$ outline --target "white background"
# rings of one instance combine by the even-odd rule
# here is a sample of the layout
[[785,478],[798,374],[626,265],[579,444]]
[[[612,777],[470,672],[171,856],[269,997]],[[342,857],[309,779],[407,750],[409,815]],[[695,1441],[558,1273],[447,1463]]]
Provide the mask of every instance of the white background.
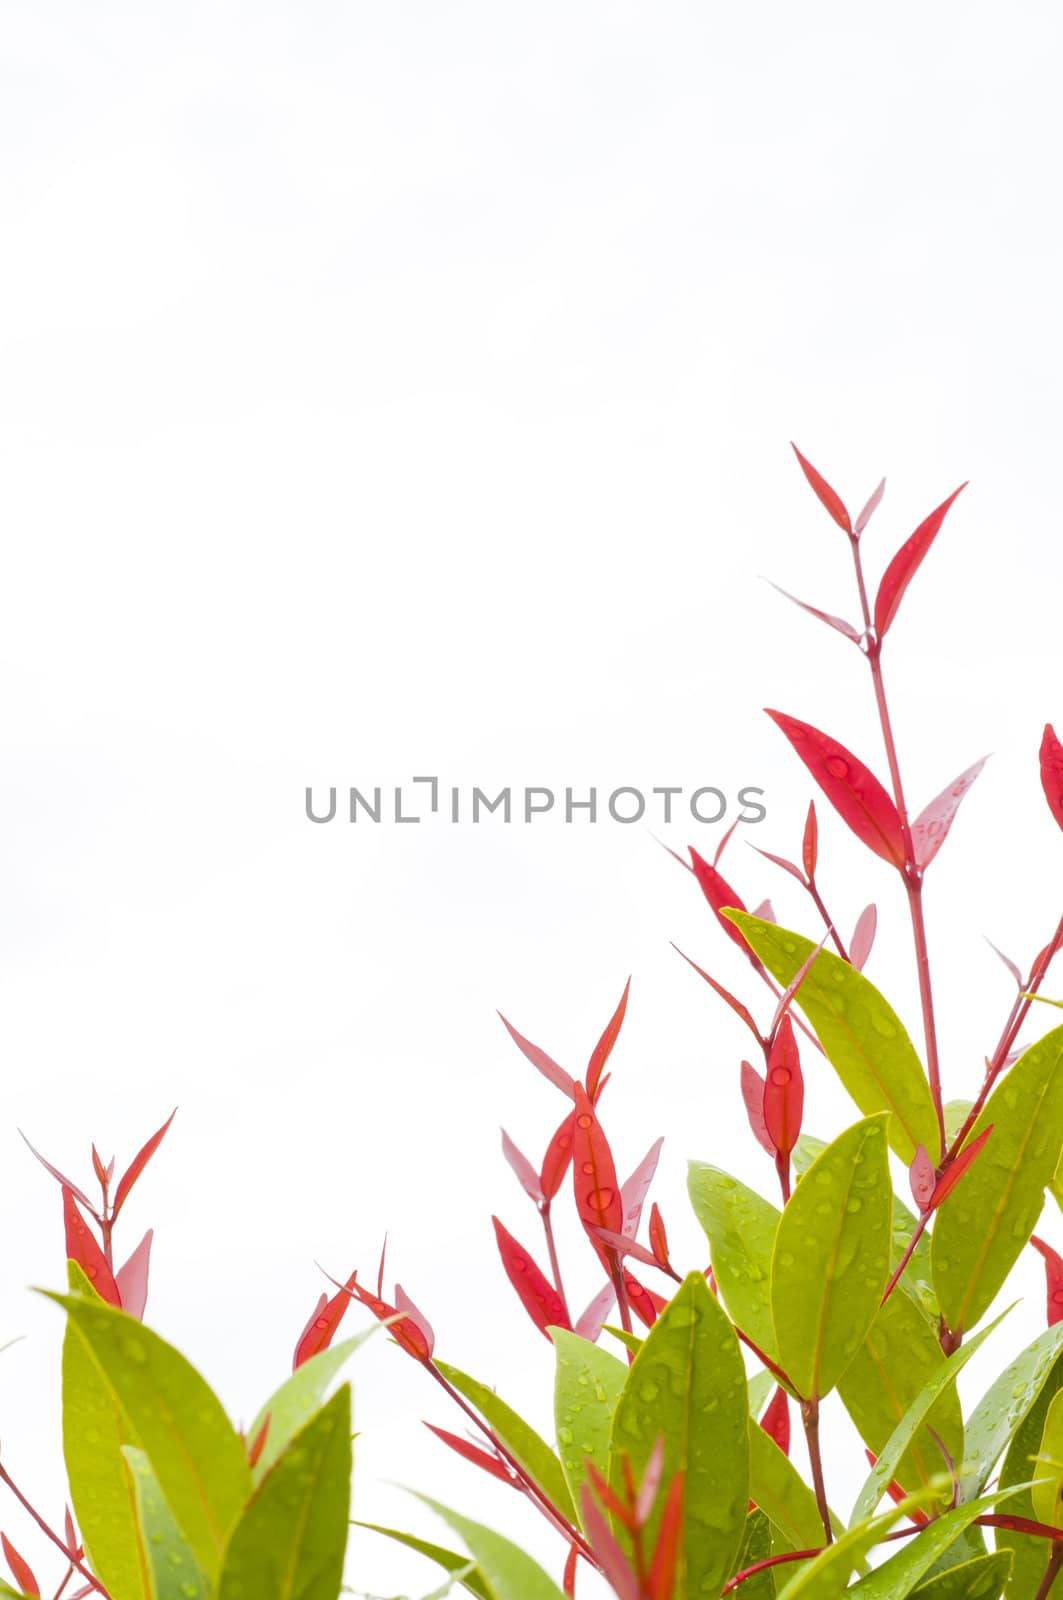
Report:
[[[247,1420],[281,1376],[327,1270],[370,1277],[387,1228],[393,1271],[436,1324],[440,1351],[549,1423],[550,1353],[513,1300],[493,1251],[491,1211],[534,1244],[536,1222],[497,1149],[501,1122],[536,1159],[563,1107],[506,1040],[494,1007],[578,1071],[631,971],[633,1000],[605,1109],[622,1168],[667,1135],[657,1192],[684,1265],[705,1259],[682,1195],[685,1158],[711,1158],[772,1190],[737,1097],[741,1033],[669,947],[673,939],[764,1008],[766,1000],[648,824],[309,825],[303,788],[397,783],[424,772],[461,786],[761,785],[769,819],[745,837],[793,854],[810,783],[761,708],[776,704],[833,732],[882,768],[870,689],[859,655],[758,582],[761,573],[833,610],[855,613],[847,548],[795,469],[792,436],[856,508],[885,471],[891,485],[865,542],[873,576],[919,519],[963,479],[972,479],[906,601],[886,658],[910,794],[917,808],[981,753],[995,753],[933,871],[927,897],[949,1094],[972,1091],[1010,1003],[1010,980],[981,940],[986,933],[1026,965],[1059,916],[1063,847],[1036,783],[1040,727],[1063,713],[1059,634],[1058,442],[1061,428],[1059,11],[1054,6],[766,4],[74,5],[2,4],[0,215],[3,760],[3,1333],[29,1336],[0,1362],[0,1436],[7,1468],[59,1519],[58,1314],[22,1289],[63,1280],[60,1194],[17,1139],[16,1126],[85,1184],[90,1139],[123,1161],[177,1103],[173,1132],[128,1209],[126,1245],[157,1228],[149,1320],[202,1365],[236,1417]],[[419,1371],[382,1338],[355,1364],[360,1515],[441,1530],[385,1478],[425,1489],[558,1555],[517,1501],[447,1456],[418,1419],[459,1426]],[[918,1032],[900,889],[824,808],[823,886],[845,929],[874,897],[885,925],[868,970]],[[375,1594],[426,1593],[433,1573],[366,1536],[352,1546],[351,1582]],[[723,863],[751,905],[770,892],[781,920],[814,930],[799,893],[736,838]],[[994,1365],[1042,1323],[1042,1279],[1032,1261],[1020,1274],[1028,1301],[997,1341]],[[811,1061],[807,1127],[830,1135],[853,1113]],[[847,1432],[833,1464],[834,1496],[845,1511],[861,1457]],[[589,1248],[567,1236],[575,1300],[597,1287]],[[712,847],[721,829],[654,825],[670,845]],[[0,1521],[35,1559],[42,1544],[8,1503]]]

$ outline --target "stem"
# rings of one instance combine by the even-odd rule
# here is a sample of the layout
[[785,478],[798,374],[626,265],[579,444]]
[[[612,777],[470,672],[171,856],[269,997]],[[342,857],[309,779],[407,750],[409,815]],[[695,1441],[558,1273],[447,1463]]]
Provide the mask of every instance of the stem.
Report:
[[721,1591],[722,1597],[730,1594],[741,1584],[762,1572],[784,1563],[811,1559],[822,1553],[822,1549],[807,1549],[774,1555],[757,1562],[737,1573],[726,1583]]
[[735,1332],[739,1340],[749,1348],[765,1368],[785,1387],[795,1392],[794,1386],[785,1371],[775,1362],[746,1334],[735,1324]]
[[1056,1577],[1063,1566],[1063,1544],[1054,1544],[1050,1552],[1045,1572],[1034,1600],[1046,1600],[1053,1588]]
[[44,1534],[62,1553],[66,1559],[92,1587],[99,1594],[110,1600],[110,1594],[99,1581],[81,1562],[73,1551],[69,1550],[64,1542],[49,1526],[31,1504],[4,1468],[0,1464],[0,1479],[8,1488]]
[[789,1154],[785,1155],[781,1152],[777,1152],[775,1162],[777,1173],[779,1177],[784,1207],[788,1203],[791,1193],[790,1168],[790,1159]]
[[851,959],[837,933],[835,924],[829,913],[813,878],[806,881],[806,888],[820,914],[841,959],[847,962]]
[[922,896],[922,872],[917,865],[894,735],[887,702],[881,664],[882,642],[874,632],[857,536],[851,536],[850,540],[865,628],[866,653],[871,673],[905,854],[902,872],[908,898],[915,951],[926,1048],[928,1077],[939,1128],[940,1142],[939,1158],[943,1159],[947,1149],[937,1036]]
[[920,1216],[912,1236],[884,1292],[880,1304],[884,1304],[898,1283],[904,1270],[908,1264],[931,1216],[931,1212],[924,1212]]
[[815,1494],[817,1505],[823,1525],[827,1546],[833,1542],[833,1533],[824,1479],[819,1433],[819,1399],[814,1396],[809,1400],[802,1402],[801,1413],[804,1425]]
[[565,1312],[566,1320],[571,1321],[567,1300],[564,1289],[551,1216],[551,1201],[545,1200],[540,1209],[546,1240],[553,1281]]

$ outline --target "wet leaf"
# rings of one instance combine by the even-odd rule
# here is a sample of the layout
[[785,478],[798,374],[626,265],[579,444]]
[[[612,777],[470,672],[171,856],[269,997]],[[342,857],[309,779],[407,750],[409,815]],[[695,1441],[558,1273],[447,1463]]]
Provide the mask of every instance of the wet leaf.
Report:
[[966,484],[962,484],[923,521],[899,550],[888,566],[879,586],[874,607],[874,629],[881,640],[891,625],[906,590],[933,543],[949,509]]
[[1063,829],[1063,745],[1056,735],[1052,725],[1048,724],[1045,728],[1040,749],[1040,767],[1042,786],[1051,812],[1059,826]]
[[925,871],[945,841],[961,802],[984,767],[987,758],[981,758],[928,804],[911,826],[913,843],[917,865]]
[[879,1114],[848,1129],[819,1156],[798,1185],[779,1222],[772,1256],[770,1293],[779,1362],[803,1398],[822,1397],[834,1387],[863,1343],[875,1317],[889,1275],[892,1200],[886,1152],[885,1116]]
[[805,476],[817,497],[833,519],[842,530],[851,534],[853,530],[848,512],[840,497],[827,481],[791,441],[791,446]]
[[[1063,1393],[1063,1357],[1058,1357],[1014,1434],[1000,1474],[1000,1484],[1003,1489],[1030,1484],[1035,1472],[1035,1457],[1041,1452],[1046,1419],[1050,1409]],[[1045,1543],[1042,1539],[1007,1529],[998,1529],[996,1535],[997,1547],[1013,1554],[1013,1568],[1007,1590],[1008,1600],[1024,1600],[1035,1592],[1045,1569]],[[1030,1488],[1026,1486],[1014,1494],[1006,1508],[1009,1514],[1033,1519],[1035,1515],[1033,1499]]]
[[823,1525],[812,1489],[807,1485],[798,1470],[769,1435],[751,1419],[749,1433],[750,1465],[750,1497],[768,1518],[787,1548],[798,1550],[819,1547],[823,1542]]
[[[896,1013],[870,981],[834,954],[823,949],[816,957],[795,999],[815,1031],[826,1055],[857,1106],[866,1116],[885,1109],[892,1113],[888,1133],[890,1146],[907,1166],[921,1143],[930,1151],[939,1148],[940,1136],[930,1089],[917,1054]],[[789,983],[816,946],[798,934],[731,912],[730,916],[772,975],[781,983]]]
[[569,1319],[564,1304],[557,1290],[524,1247],[506,1230],[497,1217],[492,1217],[498,1250],[507,1276],[533,1323],[546,1338],[548,1326],[569,1327]]
[[257,1485],[291,1440],[321,1407],[334,1380],[355,1351],[378,1331],[375,1325],[307,1360],[275,1391],[260,1409],[247,1431],[247,1438],[254,1439],[269,1416],[269,1427],[264,1445],[253,1471],[253,1481]]
[[133,1484],[136,1512],[141,1529],[151,1600],[208,1600],[210,1587],[164,1498],[144,1452],[127,1446],[123,1451]]
[[990,1510],[1001,1500],[1001,1495],[991,1495],[948,1512],[931,1522],[871,1574],[855,1585],[851,1592],[861,1600],[896,1600],[900,1596],[910,1595],[913,1588],[949,1550],[979,1514]]
[[551,1334],[556,1350],[556,1369],[554,1395],[554,1415],[561,1463],[573,1502],[578,1505],[579,1488],[586,1479],[588,1459],[605,1478],[609,1469],[609,1446],[615,1410],[628,1373],[627,1365],[607,1351],[563,1329],[554,1329]]
[[529,1474],[552,1502],[570,1522],[575,1522],[576,1514],[560,1461],[540,1435],[490,1388],[450,1364],[437,1361],[438,1370],[479,1413],[512,1455]]
[[708,1164],[691,1162],[688,1168],[688,1190],[694,1212],[709,1241],[713,1269],[724,1305],[739,1327],[770,1357],[776,1352],[775,1332],[771,1315],[770,1292],[771,1257],[780,1216],[778,1209],[738,1180]]
[[977,1556],[939,1573],[914,1591],[913,1600],[998,1600],[1006,1582],[1010,1568],[1010,1556],[1006,1550]]
[[355,1521],[353,1525],[379,1534],[406,1548],[423,1555],[451,1575],[464,1574],[458,1581],[461,1587],[481,1600],[495,1600],[477,1569],[467,1573],[469,1559],[466,1555],[453,1552],[417,1536],[376,1524]]
[[494,1600],[565,1600],[563,1593],[540,1567],[519,1547],[495,1532],[462,1516],[424,1495],[418,1495],[465,1543]]
[[767,713],[781,730],[837,812],[857,837],[872,851],[895,866],[902,866],[905,859],[905,848],[900,818],[894,803],[881,783],[864,763],[836,739],[818,728],[782,712],[766,708]]

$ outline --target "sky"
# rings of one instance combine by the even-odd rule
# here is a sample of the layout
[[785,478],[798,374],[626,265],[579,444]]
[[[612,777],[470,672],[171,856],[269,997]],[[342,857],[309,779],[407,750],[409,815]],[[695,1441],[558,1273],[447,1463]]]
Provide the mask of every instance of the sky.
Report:
[[[746,786],[763,790],[764,821],[739,828],[722,863],[749,905],[770,894],[780,921],[813,932],[800,892],[748,847],[795,853],[811,783],[762,708],[805,717],[883,769],[872,691],[857,651],[780,598],[764,578],[843,616],[856,613],[848,551],[796,469],[792,438],[856,508],[885,474],[889,487],[864,541],[873,577],[926,513],[969,479],[896,622],[884,664],[913,806],[991,753],[926,889],[948,1094],[972,1092],[1012,1000],[986,935],[1025,966],[1059,918],[1063,846],[1036,782],[1041,726],[1063,720],[1057,467],[1063,361],[1058,7],[997,6],[712,4],[68,4],[0,4],[0,438],[3,882],[4,1240],[0,1334],[26,1336],[0,1362],[0,1435],[27,1486],[59,1507],[58,1314],[23,1288],[62,1280],[60,1197],[17,1133],[85,1183],[91,1142],[122,1160],[178,1105],[178,1118],[128,1210],[126,1247],[156,1228],[149,1319],[205,1370],[235,1417],[247,1420],[282,1375],[327,1273],[372,1275],[386,1231],[391,1269],[435,1323],[440,1351],[549,1425],[550,1353],[513,1301],[494,1253],[490,1214],[532,1238],[535,1218],[500,1156],[499,1125],[534,1155],[560,1115],[555,1095],[508,1042],[495,1009],[577,1071],[632,974],[630,1014],[616,1055],[609,1128],[624,1168],[666,1136],[656,1194],[685,1265],[705,1255],[683,1194],[687,1158],[715,1160],[762,1187],[772,1180],[741,1113],[738,1027],[675,954],[672,942],[765,1006],[689,879],[661,848],[715,850]],[[454,1423],[417,1371],[380,1337],[351,1366],[358,1422],[356,1515],[440,1530],[394,1483],[439,1490],[558,1560],[520,1506],[441,1453],[420,1422]],[[823,881],[843,928],[875,900],[882,928],[867,970],[919,1037],[914,970],[898,886],[823,807]],[[352,1544],[351,1583],[372,1595],[427,1594],[433,1574],[364,1535]],[[610,793],[719,788],[725,819],[608,819]],[[350,786],[427,808],[415,776],[438,778],[442,809],[414,824],[342,820]],[[449,794],[552,789],[551,814],[449,821]],[[832,1080],[810,1071],[807,1127],[829,1137],[854,1114]],[[1019,1348],[1042,1316],[1034,1264],[999,1350]],[[593,1257],[574,1233],[563,1240],[577,1294],[596,1288]],[[338,820],[308,822],[304,794],[336,785]],[[840,1485],[861,1458],[838,1432]],[[595,788],[600,815],[562,810]]]

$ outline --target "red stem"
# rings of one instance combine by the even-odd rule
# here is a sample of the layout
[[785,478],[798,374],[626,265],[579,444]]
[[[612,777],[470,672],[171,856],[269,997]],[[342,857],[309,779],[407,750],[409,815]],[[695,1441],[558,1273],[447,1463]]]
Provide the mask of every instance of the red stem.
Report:
[[819,891],[814,879],[807,879],[806,888],[819,912],[840,957],[844,961],[849,962],[850,958],[848,953],[837,933],[835,924],[828,911]]
[[571,1321],[567,1300],[564,1289],[551,1216],[551,1200],[544,1200],[540,1208],[554,1284],[564,1310],[566,1321]]
[[1034,1600],[1047,1600],[1054,1585],[1057,1576],[1063,1563],[1063,1545],[1055,1544],[1050,1551],[1045,1572]]
[[906,859],[901,870],[907,894],[913,934],[926,1048],[928,1077],[939,1128],[940,1146],[939,1159],[943,1159],[946,1152],[944,1109],[930,967],[922,900],[922,873],[916,862],[910,824],[903,788],[896,745],[886,697],[881,665],[881,642],[873,628],[857,536],[851,536],[850,540],[865,628],[865,652],[870,668]]
[[817,1505],[823,1525],[827,1546],[833,1542],[833,1534],[823,1472],[822,1456],[819,1435],[819,1399],[814,1396],[810,1400],[802,1402],[801,1409]]
[[75,1552],[69,1550],[65,1543],[49,1526],[31,1504],[4,1468],[0,1464],[0,1479],[8,1488],[44,1534],[62,1553],[66,1559],[105,1600],[110,1600],[109,1592],[78,1559]]
[[887,1300],[899,1281],[904,1270],[908,1264],[932,1214],[924,1211],[920,1216],[911,1238],[883,1294],[881,1304]]

